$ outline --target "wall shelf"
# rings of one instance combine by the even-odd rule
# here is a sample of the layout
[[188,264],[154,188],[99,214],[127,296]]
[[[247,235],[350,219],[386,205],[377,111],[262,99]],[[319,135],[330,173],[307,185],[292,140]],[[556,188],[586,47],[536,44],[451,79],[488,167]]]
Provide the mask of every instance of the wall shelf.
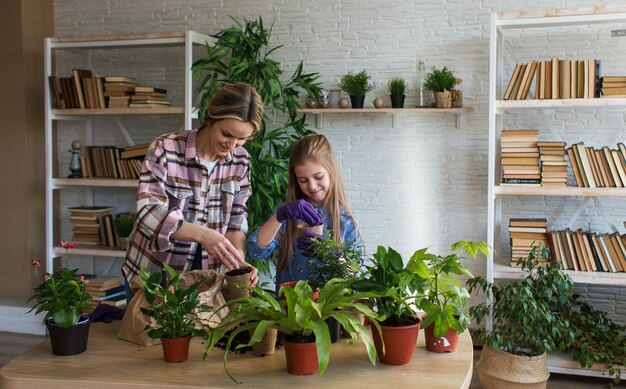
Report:
[[626,197],[626,188],[616,188],[612,187],[608,188],[590,188],[569,186],[565,187],[538,187],[515,185],[509,185],[507,186],[499,185],[494,186],[494,194],[498,195],[523,196],[570,196],[593,197]]
[[464,113],[473,112],[474,108],[472,107],[463,107],[461,108],[354,108],[312,108],[299,109],[298,111],[302,113],[309,113],[315,115],[315,127],[318,129],[322,128],[323,118],[323,114],[340,114],[363,113],[388,113],[392,114],[392,127],[395,129],[396,115],[406,113],[452,113],[457,115],[456,127],[460,128]]
[[54,178],[52,181],[53,190],[64,187],[114,187],[119,188],[123,187],[128,188],[138,188],[139,179],[128,179],[106,178]]

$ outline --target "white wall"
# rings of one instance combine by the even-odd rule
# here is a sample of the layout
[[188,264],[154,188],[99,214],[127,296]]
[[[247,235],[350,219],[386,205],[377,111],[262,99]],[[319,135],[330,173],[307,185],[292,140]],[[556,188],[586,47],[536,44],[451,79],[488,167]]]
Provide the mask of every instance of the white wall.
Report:
[[[416,249],[426,246],[445,254],[450,244],[461,239],[486,239],[487,186],[487,116],[489,20],[491,11],[621,4],[617,1],[418,1],[348,0],[274,1],[256,2],[236,0],[220,1],[179,0],[171,1],[55,0],[56,36],[161,31],[180,31],[189,29],[211,34],[232,24],[228,16],[252,19],[262,16],[267,25],[275,20],[273,45],[285,45],[275,53],[288,73],[302,59],[306,71],[320,72],[323,86],[334,89],[343,73],[365,69],[372,74],[377,86],[366,98],[366,105],[371,105],[374,97],[381,96],[389,103],[385,86],[388,78],[405,75],[413,85],[416,61],[423,58],[427,67],[448,65],[463,81],[464,103],[475,108],[461,128],[455,128],[455,116],[440,114],[401,114],[394,129],[387,114],[357,114],[325,115],[322,133],[329,137],[341,162],[343,177],[370,252],[378,245],[392,246],[407,257]],[[626,59],[626,38],[610,38],[609,28],[567,28],[560,32],[542,30],[508,35],[507,49],[515,63],[566,55],[570,58],[601,58],[604,74],[626,74],[623,64]],[[625,110],[548,112],[550,121],[570,143],[582,140],[587,144],[597,146],[624,141]],[[129,51],[119,56],[102,59],[107,65],[98,65],[97,56],[92,60],[98,73],[135,75],[142,82],[162,85],[173,91],[182,89],[182,80],[172,73],[172,67],[179,66],[182,57]],[[502,217],[547,216],[551,227],[562,228],[575,210],[579,198],[507,198],[508,211]],[[581,286],[581,290],[612,313],[618,321],[625,322],[626,288],[591,287]],[[141,120],[133,122],[133,133],[138,142],[148,141],[160,133],[180,128],[178,122]],[[507,128],[539,128],[542,132],[542,140],[551,140],[546,124],[537,113],[507,119]],[[62,156],[61,171],[67,172],[68,144],[82,135],[78,125],[64,125],[58,141]],[[115,201],[118,212],[133,208],[131,192],[99,191],[95,197],[109,203]],[[98,119],[99,126],[93,140],[124,146],[123,138],[116,134],[113,139],[109,130],[116,127],[107,119]],[[609,227],[591,205],[583,213],[577,225],[584,228],[589,221],[594,230],[608,233]],[[613,200],[605,204],[620,226],[626,212],[624,200]],[[81,191],[62,193],[62,206],[74,202]],[[94,270],[109,269],[110,259],[94,261]],[[471,264],[476,274],[484,274],[484,258]],[[79,59],[64,57],[66,68],[82,66]],[[69,238],[70,226],[63,225],[62,238]],[[407,105],[413,105],[413,93],[407,95]],[[112,267],[116,272],[121,264],[119,260]],[[179,94],[171,97],[181,103]]]

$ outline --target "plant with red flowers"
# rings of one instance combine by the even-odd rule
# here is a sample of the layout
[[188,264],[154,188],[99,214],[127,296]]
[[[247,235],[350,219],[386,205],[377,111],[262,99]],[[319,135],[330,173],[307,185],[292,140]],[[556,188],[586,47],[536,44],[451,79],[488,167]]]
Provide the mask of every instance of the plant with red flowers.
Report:
[[[46,312],[43,322],[45,323],[51,318],[58,327],[66,328],[78,322],[81,312],[90,310],[90,306],[87,301],[92,298],[85,290],[85,279],[77,274],[78,269],[69,269],[69,250],[76,247],[76,243],[69,241],[61,241],[59,245],[65,249],[65,266],[52,274],[46,273],[43,276],[43,282],[34,288],[34,292],[29,301],[35,300],[35,304],[29,312],[35,309],[37,314],[41,312]],[[31,261],[36,278],[39,279],[39,270],[41,266],[39,259],[35,258]]]

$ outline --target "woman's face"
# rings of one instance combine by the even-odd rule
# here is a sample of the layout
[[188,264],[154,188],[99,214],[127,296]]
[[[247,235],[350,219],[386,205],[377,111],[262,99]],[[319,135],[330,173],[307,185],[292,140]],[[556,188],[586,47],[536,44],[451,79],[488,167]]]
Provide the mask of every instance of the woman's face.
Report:
[[312,161],[308,161],[303,164],[294,166],[294,169],[298,184],[301,190],[311,203],[317,205],[321,205],[326,197],[330,188],[330,177],[326,168],[320,164]]
[[201,147],[203,155],[200,156],[212,161],[220,157],[224,157],[234,149],[243,145],[251,136],[255,129],[254,124],[231,118],[227,118],[215,122],[205,130],[207,135],[202,138],[203,143]]

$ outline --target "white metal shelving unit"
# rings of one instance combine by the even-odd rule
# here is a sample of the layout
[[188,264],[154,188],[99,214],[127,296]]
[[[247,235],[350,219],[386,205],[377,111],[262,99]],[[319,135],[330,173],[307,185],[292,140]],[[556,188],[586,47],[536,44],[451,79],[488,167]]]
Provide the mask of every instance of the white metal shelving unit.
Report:
[[[601,197],[626,197],[626,188],[530,187],[500,186],[499,144],[503,122],[503,116],[508,112],[523,112],[527,110],[552,110],[564,108],[572,109],[585,108],[626,107],[626,98],[604,99],[502,100],[504,84],[503,76],[504,44],[504,31],[512,29],[541,28],[609,23],[626,23],[626,7],[590,7],[513,12],[492,13],[490,33],[489,97],[488,206],[488,231],[487,242],[499,252],[502,216],[502,199],[506,196],[574,196],[595,200]],[[548,367],[551,372],[576,375],[599,376],[605,375],[601,368],[583,369],[568,356],[554,353],[549,356]],[[573,280],[578,283],[626,286],[626,273],[577,272],[567,271]],[[491,252],[487,259],[486,277],[491,283],[496,279],[513,279],[525,277],[525,273],[520,270],[509,266],[509,260],[498,259]],[[492,324],[490,318],[487,323],[489,329]]]
[[[46,197],[46,272],[53,271],[53,258],[64,254],[64,250],[57,246],[54,237],[54,209],[53,200],[55,191],[67,188],[85,188],[90,195],[98,188],[136,188],[139,180],[97,178],[71,179],[56,177],[53,167],[55,159],[54,121],[73,120],[84,121],[87,141],[91,139],[94,125],[94,118],[100,116],[114,116],[121,132],[129,145],[135,144],[120,118],[125,116],[148,115],[167,115],[184,116],[184,122],[180,124],[186,129],[192,129],[192,120],[195,116],[192,103],[193,89],[193,79],[192,70],[194,45],[204,45],[215,40],[210,36],[192,31],[184,32],[164,32],[72,37],[64,38],[44,38],[45,103]],[[56,50],[79,51],[89,55],[92,50],[150,48],[183,47],[185,59],[184,78],[184,105],[176,107],[152,108],[100,109],[53,109],[48,79],[52,74],[54,53]],[[124,252],[115,248],[95,246],[73,249],[72,254],[100,257],[124,257]]]

